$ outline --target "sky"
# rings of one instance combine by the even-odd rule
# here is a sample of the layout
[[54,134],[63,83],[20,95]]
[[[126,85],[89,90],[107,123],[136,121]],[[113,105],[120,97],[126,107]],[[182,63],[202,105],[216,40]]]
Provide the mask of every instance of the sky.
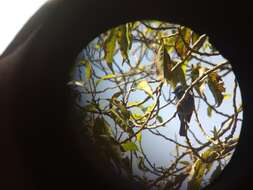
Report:
[[20,30],[33,14],[48,0],[0,0],[0,52],[0,56]]

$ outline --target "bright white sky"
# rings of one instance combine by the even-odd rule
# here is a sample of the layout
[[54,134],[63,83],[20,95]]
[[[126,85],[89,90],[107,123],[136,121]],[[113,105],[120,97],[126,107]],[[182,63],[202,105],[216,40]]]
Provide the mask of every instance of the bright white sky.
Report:
[[23,26],[36,11],[48,0],[0,0],[0,56],[15,36]]

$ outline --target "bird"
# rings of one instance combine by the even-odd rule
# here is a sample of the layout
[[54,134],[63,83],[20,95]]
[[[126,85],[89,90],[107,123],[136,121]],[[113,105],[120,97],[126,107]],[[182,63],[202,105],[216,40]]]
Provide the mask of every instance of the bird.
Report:
[[[177,112],[179,119],[181,123],[180,126],[179,135],[182,136],[186,136],[187,132],[187,128],[188,124],[186,124],[190,122],[193,111],[195,106],[194,105],[194,98],[192,92],[189,92],[184,98],[180,104],[178,105],[177,103]],[[185,85],[184,86],[180,84],[181,85],[177,85],[173,93],[175,94],[177,102],[181,99],[185,92],[185,91],[188,87],[189,86]]]

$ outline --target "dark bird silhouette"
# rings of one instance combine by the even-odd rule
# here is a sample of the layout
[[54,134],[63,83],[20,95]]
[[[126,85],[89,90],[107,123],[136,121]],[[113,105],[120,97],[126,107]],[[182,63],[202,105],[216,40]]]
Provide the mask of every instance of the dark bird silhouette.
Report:
[[[181,103],[179,104],[181,105],[177,105],[177,112],[181,123],[179,133],[180,136],[186,136],[187,130],[187,123],[189,123],[194,109],[194,98],[192,93],[190,91],[185,97]],[[178,102],[181,99],[184,94],[184,93],[187,88],[187,86],[178,85],[175,89],[174,92],[175,96],[176,96]]]

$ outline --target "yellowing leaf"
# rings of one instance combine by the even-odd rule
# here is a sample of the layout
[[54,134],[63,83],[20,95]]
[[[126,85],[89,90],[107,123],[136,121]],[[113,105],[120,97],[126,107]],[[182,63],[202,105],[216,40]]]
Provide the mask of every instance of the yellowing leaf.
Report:
[[171,71],[172,69],[177,63],[172,60],[171,60],[170,56],[167,51],[168,51],[168,47],[166,47],[163,45],[162,44],[159,48],[157,53],[155,62],[157,70],[156,70],[160,80],[165,80],[173,86],[174,89],[178,83],[180,83],[184,85],[186,84],[185,77],[185,76],[187,61],[186,61],[178,66],[177,68],[172,71],[174,72]]
[[195,42],[199,39],[199,35],[194,32],[192,34],[192,45],[196,43]]
[[113,74],[109,74],[107,75],[106,75],[102,77],[96,81],[96,85],[98,85],[101,81],[113,78],[115,78],[115,75]]
[[146,80],[142,80],[142,81],[138,83],[136,88],[144,91],[151,97],[153,97],[153,93],[152,89]]
[[127,122],[119,112],[117,112],[115,108],[111,108],[108,112],[113,119],[115,122],[116,120],[116,122],[126,133],[128,130],[128,124]]
[[[197,159],[194,164],[193,163],[191,174],[192,172],[192,178],[188,183],[188,190],[197,190],[201,189],[201,184],[204,176],[209,170],[210,172],[211,167],[213,163],[214,162],[206,163],[203,162],[199,159]],[[203,159],[207,159],[212,156],[213,152],[213,149],[210,148],[201,154],[201,156]]]
[[230,98],[231,98],[231,94],[224,94],[224,100],[226,100]]
[[111,30],[110,30],[109,34],[106,40],[105,41],[104,52],[105,50],[105,60],[106,60],[109,67],[112,68],[113,57],[114,55],[116,45],[117,29],[113,29]]
[[156,104],[154,103],[152,103],[152,104],[147,107],[148,108],[146,108],[142,110],[146,113],[149,113],[155,108]]
[[89,80],[91,78],[92,74],[92,67],[90,62],[88,61],[86,62],[85,71],[85,75],[87,80]]
[[126,142],[128,143],[123,143],[122,146],[123,147],[125,151],[138,151],[139,150],[136,144],[132,142]]
[[217,107],[220,106],[223,100],[224,96],[223,97],[223,92],[225,92],[224,82],[223,82],[221,78],[217,73],[218,72],[213,72],[208,75],[208,84],[209,88],[212,93],[213,97],[214,96]]
[[132,116],[134,119],[139,120],[143,118],[144,118],[144,116],[140,114],[137,113],[133,113]]
[[177,37],[176,43],[175,46],[177,52],[179,56],[183,59],[186,57],[188,51],[188,47],[190,43],[191,37],[191,30],[189,28],[185,27],[183,27],[183,28],[180,32],[180,33]]
[[140,131],[138,134],[137,132],[136,138],[138,142],[141,142],[142,138],[142,133]]
[[[192,67],[191,76],[192,82],[196,80],[199,77],[203,75],[203,74],[206,70],[206,68],[199,65],[193,65]],[[200,96],[203,96],[203,94],[205,87],[205,81],[202,81],[198,83],[194,86],[194,88]]]

